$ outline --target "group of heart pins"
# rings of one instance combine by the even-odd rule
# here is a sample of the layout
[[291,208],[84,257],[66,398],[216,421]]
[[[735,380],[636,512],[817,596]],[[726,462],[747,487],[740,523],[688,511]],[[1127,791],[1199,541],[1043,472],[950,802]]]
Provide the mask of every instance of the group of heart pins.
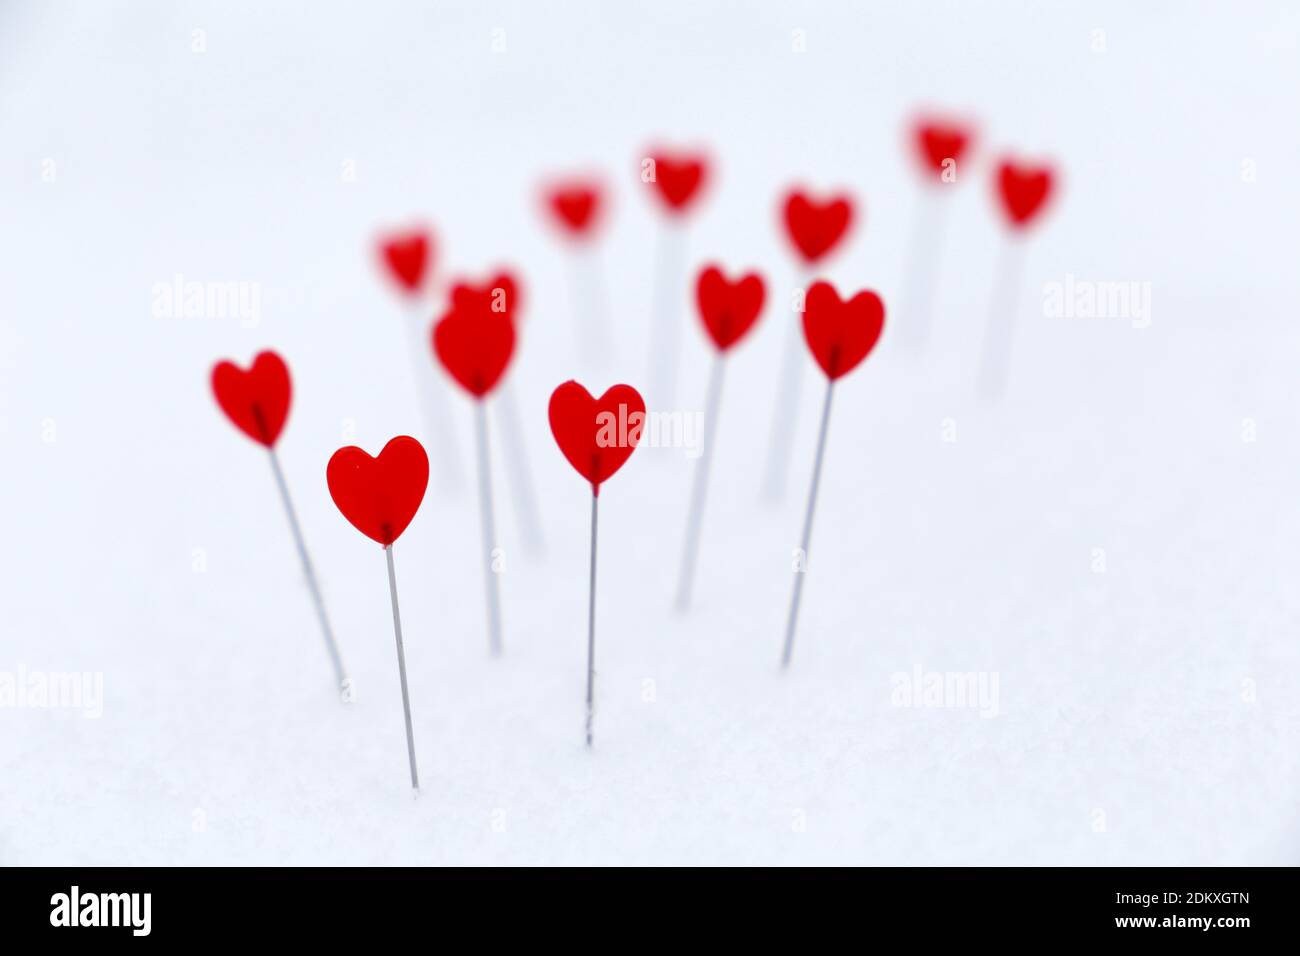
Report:
[[[501,651],[495,573],[491,566],[494,542],[484,402],[499,386],[515,351],[519,296],[516,278],[502,273],[480,286],[465,282],[452,285],[445,311],[432,327],[432,349],[445,371],[475,401],[490,646],[494,655]],[[355,445],[338,449],[325,466],[328,490],[339,511],[358,531],[383,546],[387,564],[412,788],[419,787],[392,548],[418,512],[429,482],[430,466],[424,447],[413,437],[397,436],[374,457]],[[558,385],[549,401],[549,422],[558,450],[592,489],[585,741],[590,750],[593,742],[597,525],[600,488],[625,464],[640,441],[647,405],[635,387],[617,383],[597,398],[575,380]],[[210,381],[219,406],[237,428],[267,448],[338,683],[348,680],[275,447],[289,413],[292,389],[287,363],[274,351],[262,351],[246,371],[228,360],[216,364]],[[800,311],[803,341],[827,382],[799,554],[807,557],[835,382],[856,368],[875,348],[884,328],[885,306],[878,294],[866,289],[844,299],[828,281],[808,283]],[[689,606],[707,481],[711,428],[718,415],[724,357],[755,326],[767,298],[763,277],[752,272],[733,279],[712,263],[698,271],[694,296],[701,324],[716,350],[706,398],[703,454],[696,464],[677,595],[679,609]],[[841,243],[855,219],[854,203],[846,194],[819,201],[797,188],[784,197],[782,223],[807,276]],[[642,179],[651,185],[669,219],[680,219],[697,202],[710,176],[706,156],[655,150],[642,163]],[[996,165],[994,188],[1007,224],[1018,233],[1041,215],[1054,186],[1053,169],[1005,160]],[[555,224],[575,243],[590,243],[608,202],[599,181],[577,178],[552,185],[545,193],[546,209]],[[912,142],[928,186],[956,182],[956,162],[969,151],[973,135],[968,125],[944,120],[923,120],[912,128]],[[381,239],[379,251],[383,267],[400,291],[415,302],[429,279],[433,240],[425,228]],[[768,465],[769,486],[780,488],[793,430],[801,364],[796,334],[791,336],[777,398]],[[999,317],[995,300],[981,365],[981,378],[997,392],[1005,367],[1011,316]],[[790,664],[805,568],[796,565],[781,660],[783,669]],[[673,324],[670,305],[657,308],[658,335]],[[932,257],[934,240],[924,236],[912,259]],[[671,288],[658,301],[673,302]],[[680,275],[660,280],[674,286]]]

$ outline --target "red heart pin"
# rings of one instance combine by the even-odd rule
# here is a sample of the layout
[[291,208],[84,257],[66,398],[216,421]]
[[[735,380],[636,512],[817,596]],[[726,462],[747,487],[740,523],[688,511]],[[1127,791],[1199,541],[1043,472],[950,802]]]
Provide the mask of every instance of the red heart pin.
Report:
[[571,379],[555,389],[549,402],[549,420],[557,445],[573,467],[593,485],[593,494],[598,494],[600,484],[612,476],[626,461],[640,441],[646,410],[642,397],[632,386],[620,384],[611,387],[597,400],[581,385]]
[[398,436],[389,441],[377,457],[372,457],[359,447],[347,446],[335,451],[327,466],[327,482],[332,499],[345,518],[362,533],[385,546],[391,545],[405,530],[417,512],[426,491],[429,469],[427,456],[421,444],[410,436]]
[[256,356],[249,370],[245,371],[230,361],[222,361],[214,367],[211,378],[212,388],[218,404],[233,424],[254,440],[268,447],[273,447],[285,425],[291,401],[291,382],[288,368],[279,355],[271,351],[264,351]]
[[826,281],[817,281],[809,290],[806,296],[803,323],[805,338],[814,358],[828,377],[834,380],[848,373],[870,353],[880,338],[884,321],[884,304],[876,293],[869,290],[860,291],[850,300],[842,301],[834,288]]
[[783,206],[784,221],[789,238],[806,263],[813,264],[830,252],[846,234],[853,219],[853,208],[851,199],[844,195],[833,197],[820,203],[801,190],[795,190],[788,194]]
[[379,245],[381,259],[392,277],[405,292],[412,295],[419,293],[424,283],[428,270],[432,252],[432,237],[426,229],[417,229],[390,235],[381,239]]
[[1053,170],[1047,165],[1037,166],[1017,163],[1011,160],[1004,160],[998,167],[996,185],[1003,209],[1009,223],[1016,228],[1026,228],[1044,209],[1054,184]]
[[699,314],[706,331],[720,351],[726,351],[743,337],[753,326],[761,313],[765,296],[764,284],[761,276],[752,272],[731,283],[718,267],[710,265],[700,272],[696,289]]
[[587,181],[574,181],[557,184],[546,191],[545,198],[546,204],[555,222],[573,238],[583,238],[591,234],[598,223],[602,209],[602,191],[599,183],[593,180]]
[[649,153],[649,164],[643,164],[643,177],[648,165],[653,174],[652,184],[669,213],[684,214],[699,195],[708,175],[708,160],[701,154],[675,154],[660,150]]
[[522,312],[522,301],[520,285],[512,273],[503,270],[483,283],[477,285],[467,280],[462,280],[453,284],[450,295],[453,308],[458,310],[483,311],[505,315],[514,322]]
[[923,167],[928,171],[942,177],[947,162],[957,162],[965,151],[972,139],[971,131],[960,124],[938,120],[920,121],[914,128],[914,144]]
[[516,338],[514,322],[508,310],[494,311],[488,304],[493,294],[468,291],[458,297],[453,294],[453,305],[434,326],[432,337],[434,351],[444,368],[464,388],[477,398],[483,398],[495,387],[508,367],[514,350]]

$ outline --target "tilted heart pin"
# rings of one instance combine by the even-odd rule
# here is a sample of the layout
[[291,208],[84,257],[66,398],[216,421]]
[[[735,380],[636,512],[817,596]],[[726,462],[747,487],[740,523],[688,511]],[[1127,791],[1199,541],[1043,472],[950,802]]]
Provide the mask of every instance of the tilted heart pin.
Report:
[[1043,212],[1054,187],[1054,174],[1052,168],[1045,165],[1037,166],[1006,160],[999,165],[996,182],[998,195],[1009,224],[1018,229],[1026,228]]
[[818,281],[810,288],[806,297],[803,324],[805,339],[815,360],[829,378],[835,380],[851,371],[870,353],[877,343],[883,330],[884,304],[875,291],[863,290],[847,301],[842,301],[834,288],[826,281]]
[[390,275],[407,294],[419,294],[424,284],[429,270],[432,253],[432,238],[429,232],[423,229],[416,229],[405,232],[392,234],[381,239],[379,245],[380,256]]
[[245,371],[230,361],[222,361],[214,367],[211,379],[214,394],[220,407],[235,425],[252,439],[268,447],[273,447],[283,428],[290,408],[292,388],[289,370],[281,357],[273,351],[263,351],[256,356],[249,370]]
[[728,280],[719,268],[711,265],[702,270],[697,281],[696,295],[699,314],[706,331],[718,349],[724,352],[737,343],[753,326],[761,313],[765,297],[763,278],[756,273],[749,273],[732,282]]

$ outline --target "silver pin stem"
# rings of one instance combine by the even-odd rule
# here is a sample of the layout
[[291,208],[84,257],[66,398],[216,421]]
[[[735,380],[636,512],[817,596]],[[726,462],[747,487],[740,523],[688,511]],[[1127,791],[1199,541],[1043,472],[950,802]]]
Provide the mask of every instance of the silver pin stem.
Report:
[[407,746],[412,788],[418,790],[419,784],[414,742],[401,624],[397,593],[392,547],[391,543],[384,548],[386,557],[396,643],[404,715]]
[[791,658],[803,583],[806,574],[811,532],[824,457],[828,426],[831,410],[834,380],[828,379],[821,419],[813,473],[801,539],[801,566],[795,569],[793,590],[789,612],[782,659],[782,668],[788,668]]
[[483,567],[485,578],[485,594],[490,654],[495,657],[501,655],[502,649],[498,576],[493,567],[496,536],[491,483],[489,442],[485,402],[481,399],[474,402],[477,449],[481,527],[483,543]]
[[586,745],[589,750],[593,744],[594,685],[595,607],[597,557],[597,537],[598,495],[593,487],[591,515],[590,567],[589,590],[588,636],[588,659],[586,701]]
[[336,675],[336,681],[341,689],[347,679],[339,649],[329,621],[320,587],[313,567],[282,470],[274,447],[269,447],[268,451],[273,472],[284,506],[325,641]]
[[725,357],[722,353],[717,353],[714,358],[708,382],[702,432],[703,447],[700,458],[696,461],[679,581],[676,605],[679,611],[686,611],[690,605],[699,546],[699,542],[718,412],[723,382]]

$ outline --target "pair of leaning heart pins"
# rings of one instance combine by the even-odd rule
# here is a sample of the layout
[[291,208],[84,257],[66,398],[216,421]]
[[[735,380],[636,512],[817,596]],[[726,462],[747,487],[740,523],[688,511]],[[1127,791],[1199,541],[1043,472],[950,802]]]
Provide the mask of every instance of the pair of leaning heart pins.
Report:
[[[353,445],[337,450],[326,465],[327,486],[338,509],[353,526],[383,547],[387,563],[412,786],[419,788],[392,546],[416,515],[427,489],[430,461],[417,439],[401,435],[388,442],[376,457]],[[591,554],[588,613],[588,672],[586,702],[586,742],[590,748],[593,737],[596,561],[599,488],[626,462],[639,443],[647,409],[638,391],[629,385],[614,385],[597,399],[575,380],[557,386],[549,401],[550,426],[558,448],[591,487]],[[338,680],[345,684],[346,674],[275,448],[289,413],[292,389],[288,366],[275,352],[261,352],[247,371],[226,360],[213,369],[212,385],[218,404],[241,432],[266,447]],[[858,365],[874,348],[883,330],[884,304],[874,292],[864,290],[845,302],[827,282],[816,282],[807,292],[802,325],[809,350],[828,380],[801,548],[806,555],[823,459],[834,383]],[[434,349],[453,378],[480,402],[502,378],[514,348],[514,328],[508,313],[493,310],[483,296],[454,295],[451,309],[434,327]],[[753,273],[730,282],[717,267],[702,270],[696,288],[701,321],[718,351],[717,368],[725,355],[756,323],[766,294],[761,277]],[[803,574],[796,572],[782,663],[789,663]]]

